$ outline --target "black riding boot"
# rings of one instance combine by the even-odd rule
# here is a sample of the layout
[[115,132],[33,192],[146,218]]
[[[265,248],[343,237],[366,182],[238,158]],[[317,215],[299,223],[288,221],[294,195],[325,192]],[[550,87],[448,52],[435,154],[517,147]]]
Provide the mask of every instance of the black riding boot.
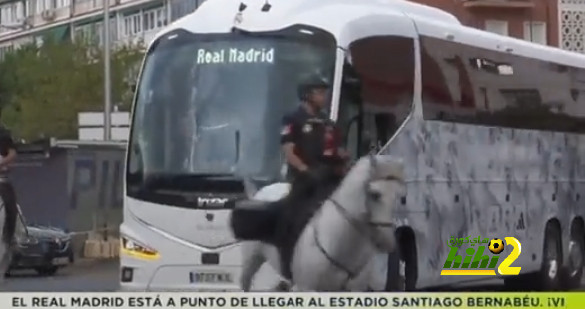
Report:
[[290,270],[290,265],[295,244],[300,232],[297,227],[302,210],[298,204],[306,197],[314,194],[315,183],[310,179],[299,175],[291,182],[291,190],[286,200],[286,204],[281,212],[277,229],[276,241],[278,245],[276,246],[279,252],[281,267],[281,272],[284,277],[290,280],[292,279],[292,274]]

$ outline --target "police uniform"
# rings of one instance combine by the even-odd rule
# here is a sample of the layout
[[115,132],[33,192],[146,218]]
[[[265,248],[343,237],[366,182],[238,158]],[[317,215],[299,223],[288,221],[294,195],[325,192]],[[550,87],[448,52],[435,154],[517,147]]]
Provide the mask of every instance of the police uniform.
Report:
[[[283,118],[283,128],[281,134],[281,145],[288,143],[294,143],[294,153],[308,166],[309,170],[324,167],[329,168],[333,168],[341,162],[338,152],[338,147],[340,143],[340,135],[333,121],[327,118],[325,114],[311,115],[301,106],[295,111],[287,115]],[[288,170],[287,179],[293,183],[300,175],[300,171],[288,163]]]
[[338,147],[340,143],[340,135],[334,123],[323,114],[315,115],[310,115],[303,107],[299,107],[297,110],[283,118],[283,128],[281,134],[281,144],[294,143],[294,153],[308,166],[308,170],[318,174],[318,180],[311,177],[303,177],[305,175],[289,164],[287,177],[292,183],[292,189],[288,196],[307,198],[302,201],[290,201],[288,206],[282,209],[276,234],[276,241],[281,259],[282,274],[291,280],[292,274],[290,268],[290,264],[295,244],[304,227],[321,204],[323,200],[329,196],[338,185],[342,178],[342,173],[336,173],[335,168],[340,166],[345,161],[338,155]]

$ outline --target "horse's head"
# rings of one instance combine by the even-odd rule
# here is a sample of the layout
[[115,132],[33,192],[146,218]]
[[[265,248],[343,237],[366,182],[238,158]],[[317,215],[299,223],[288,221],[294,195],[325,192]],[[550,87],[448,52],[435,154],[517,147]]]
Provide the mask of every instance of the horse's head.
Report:
[[399,160],[386,156],[377,156],[371,155],[361,158],[347,175],[339,188],[337,200],[366,231],[378,247],[386,251],[393,251],[395,242],[394,235],[395,227],[392,221],[397,199],[405,193],[403,164]]

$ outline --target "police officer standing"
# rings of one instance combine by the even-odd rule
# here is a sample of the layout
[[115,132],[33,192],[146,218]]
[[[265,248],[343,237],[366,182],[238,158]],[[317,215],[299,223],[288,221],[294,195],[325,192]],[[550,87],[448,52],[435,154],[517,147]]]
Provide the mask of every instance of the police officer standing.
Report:
[[287,180],[293,183],[289,197],[307,199],[299,202],[290,199],[286,208],[282,210],[277,229],[278,248],[280,253],[283,274],[291,280],[290,262],[295,244],[303,228],[314,212],[316,207],[336,189],[344,175],[348,154],[340,147],[341,141],[339,131],[334,124],[323,111],[328,103],[330,84],[318,76],[311,76],[298,86],[298,96],[302,102],[298,109],[283,118],[283,128],[281,134],[281,143],[288,167]]

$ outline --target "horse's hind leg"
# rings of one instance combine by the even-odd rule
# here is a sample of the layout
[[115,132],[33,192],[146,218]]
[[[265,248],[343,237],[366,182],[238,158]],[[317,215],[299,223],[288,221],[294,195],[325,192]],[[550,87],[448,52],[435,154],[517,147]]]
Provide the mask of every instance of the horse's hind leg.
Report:
[[283,278],[281,278],[278,283],[273,289],[273,291],[278,292],[289,292],[291,288],[292,284],[293,283],[286,280]]
[[291,292],[315,292],[315,290],[304,289],[299,286],[295,284],[293,284],[290,289]]
[[259,268],[263,265],[266,260],[262,250],[262,244],[254,244],[257,246],[254,246],[249,254],[244,254],[244,258],[242,268],[242,272],[240,281],[240,285],[243,291],[247,292],[251,290],[250,289],[254,275],[258,272]]

